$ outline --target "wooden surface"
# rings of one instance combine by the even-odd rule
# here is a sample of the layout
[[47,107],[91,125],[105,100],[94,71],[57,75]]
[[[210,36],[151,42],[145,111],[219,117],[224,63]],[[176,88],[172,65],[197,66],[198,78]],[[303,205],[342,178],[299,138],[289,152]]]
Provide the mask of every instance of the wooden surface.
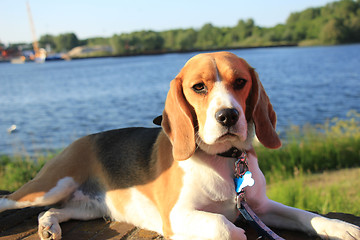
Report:
[[[80,240],[89,240],[120,239],[124,240],[141,239],[147,240],[154,239],[166,239],[156,233],[138,228],[130,224],[110,221],[105,219],[95,219],[97,220],[85,221],[76,221],[72,220],[61,224],[63,240],[71,240],[75,239]],[[24,239],[29,240],[39,239],[37,232],[37,218],[38,214],[47,209],[42,207],[38,207],[34,208],[28,208],[16,210],[10,210],[0,213],[0,240]],[[273,229],[278,234],[285,239],[296,240],[319,239],[315,237],[310,237],[303,233],[294,231],[288,231]],[[328,213],[327,217],[340,219],[360,226],[360,218],[349,214],[337,213]],[[245,229],[249,240],[253,239],[257,239],[256,231],[241,221],[237,221],[236,225]]]

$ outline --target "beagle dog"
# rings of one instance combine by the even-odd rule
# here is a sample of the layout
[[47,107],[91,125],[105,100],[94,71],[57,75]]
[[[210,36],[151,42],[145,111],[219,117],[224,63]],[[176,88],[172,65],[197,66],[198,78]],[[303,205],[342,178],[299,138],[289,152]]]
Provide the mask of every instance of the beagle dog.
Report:
[[336,220],[331,220],[315,214],[283,205],[270,200],[266,196],[265,179],[258,165],[258,161],[251,143],[255,134],[261,143],[267,148],[279,148],[281,142],[275,130],[276,115],[256,72],[246,61],[228,52],[216,53],[200,54],[190,59],[171,83],[162,117],[161,128],[130,128],[107,131],[83,137],[73,143],[45,165],[35,178],[15,192],[0,199],[0,211],[31,206],[40,206],[61,204],[62,208],[51,208],[39,215],[39,234],[42,239],[61,239],[60,223],[70,219],[87,220],[108,216],[114,220],[131,223],[139,227],[157,232],[171,239],[246,239],[244,231],[233,224],[239,214],[236,204],[236,193],[233,179],[235,158],[220,156],[233,147],[247,152],[248,166],[256,183],[251,187],[247,187],[245,193],[246,201],[253,210],[267,225],[281,228],[301,230],[328,239],[360,239],[360,227]]

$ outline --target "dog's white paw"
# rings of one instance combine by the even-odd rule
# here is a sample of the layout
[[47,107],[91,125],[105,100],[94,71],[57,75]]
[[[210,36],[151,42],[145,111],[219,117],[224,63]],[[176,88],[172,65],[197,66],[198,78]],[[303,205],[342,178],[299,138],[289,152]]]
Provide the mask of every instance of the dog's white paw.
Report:
[[[360,227],[346,222],[334,219],[318,218],[316,222],[315,226],[314,226],[318,233],[323,239],[340,240],[355,240],[360,239]],[[316,225],[319,227],[315,227]]]
[[57,219],[53,216],[50,215],[52,214],[47,214],[47,212],[44,212],[40,214],[38,219],[39,223],[38,229],[38,233],[41,239],[42,240],[56,240],[61,239],[61,229]]

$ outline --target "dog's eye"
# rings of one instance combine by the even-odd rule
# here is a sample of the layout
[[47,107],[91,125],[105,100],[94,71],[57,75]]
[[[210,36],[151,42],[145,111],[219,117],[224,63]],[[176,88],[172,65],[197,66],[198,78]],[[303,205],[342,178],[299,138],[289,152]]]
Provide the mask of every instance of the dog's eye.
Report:
[[201,93],[203,94],[207,92],[207,88],[204,83],[199,83],[194,85],[193,85],[192,89],[197,93]]
[[247,80],[240,78],[239,78],[235,80],[234,87],[236,90],[239,90],[243,88],[247,82]]

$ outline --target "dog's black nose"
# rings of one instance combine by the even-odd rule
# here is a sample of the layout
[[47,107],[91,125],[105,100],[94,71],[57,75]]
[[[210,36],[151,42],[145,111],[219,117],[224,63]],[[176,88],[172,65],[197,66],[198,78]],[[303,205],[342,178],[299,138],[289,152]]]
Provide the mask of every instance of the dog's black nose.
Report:
[[228,109],[223,109],[216,112],[215,117],[218,122],[222,125],[228,127],[235,125],[239,118],[239,113],[236,109],[232,108],[226,108]]

